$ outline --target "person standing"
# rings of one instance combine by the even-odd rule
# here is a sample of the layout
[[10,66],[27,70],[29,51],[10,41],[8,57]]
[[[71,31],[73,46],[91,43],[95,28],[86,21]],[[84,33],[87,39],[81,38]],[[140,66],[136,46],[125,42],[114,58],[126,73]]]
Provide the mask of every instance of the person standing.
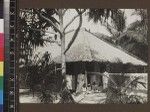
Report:
[[108,86],[109,74],[106,70],[103,74],[103,89],[106,89]]

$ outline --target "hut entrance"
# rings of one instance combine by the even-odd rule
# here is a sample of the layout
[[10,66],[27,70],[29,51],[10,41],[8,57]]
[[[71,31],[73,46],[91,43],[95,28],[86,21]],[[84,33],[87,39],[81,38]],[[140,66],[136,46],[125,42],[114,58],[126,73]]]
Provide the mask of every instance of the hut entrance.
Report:
[[101,90],[103,85],[102,76],[100,75],[94,74],[90,72],[89,72],[87,76],[88,84],[88,88],[87,86],[88,90]]
[[67,74],[72,76],[72,89],[77,92],[78,90],[78,92],[83,91],[88,89],[89,90],[101,90],[103,87],[103,79],[102,75],[99,75],[99,74],[104,72],[106,68],[106,65],[102,63],[94,62],[75,62],[73,63],[68,63],[67,66]]
[[104,63],[92,62],[87,64],[86,63],[86,68],[88,72],[87,73],[87,78],[88,88],[92,90],[101,90],[103,87],[103,79],[102,75],[99,74],[102,73],[106,70],[106,64]]

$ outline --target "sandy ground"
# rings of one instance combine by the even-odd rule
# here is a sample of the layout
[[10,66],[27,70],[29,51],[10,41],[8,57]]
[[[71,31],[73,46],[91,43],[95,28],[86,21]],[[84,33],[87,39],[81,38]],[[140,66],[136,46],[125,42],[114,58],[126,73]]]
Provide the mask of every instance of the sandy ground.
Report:
[[84,98],[79,101],[79,103],[82,103],[85,104],[83,103],[88,104],[103,104],[106,98],[106,95],[103,93],[91,93],[89,94],[85,94]]
[[[84,92],[78,95],[73,95],[73,97],[75,100],[77,102],[81,104],[102,104],[104,103],[106,98],[106,94],[105,93],[97,92],[89,91],[85,91],[87,92]],[[25,94],[20,94],[20,103],[41,103],[41,102],[37,95],[35,94],[33,98],[33,95],[28,93],[27,91]],[[136,93],[138,95],[144,97],[142,98],[146,100],[147,98],[147,94],[143,93],[138,94]],[[134,92],[133,94],[135,94]]]
[[[84,93],[77,95],[79,96],[73,95],[73,96],[76,102],[83,104],[85,103],[88,104],[101,104],[105,101],[106,95],[104,93],[96,92],[98,93],[90,92],[82,92]],[[37,95],[34,95],[34,98],[33,95],[28,93],[29,94],[20,94],[20,103],[40,103],[40,100]],[[22,89],[21,91],[23,91]]]
[[35,94],[34,98],[32,94],[28,94],[30,95],[20,95],[20,103],[40,103],[40,100]]

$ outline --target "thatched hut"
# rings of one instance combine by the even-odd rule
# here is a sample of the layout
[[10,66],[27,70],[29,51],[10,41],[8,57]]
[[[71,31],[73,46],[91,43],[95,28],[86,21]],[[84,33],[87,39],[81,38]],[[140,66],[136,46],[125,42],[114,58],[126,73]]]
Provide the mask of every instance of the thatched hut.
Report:
[[[83,28],[79,31],[78,35],[75,40],[70,49],[67,51],[66,56],[66,61],[67,69],[66,71],[72,81],[72,89],[77,89],[78,87],[77,85],[83,86],[88,87],[87,86],[92,84],[100,86],[103,86],[103,82],[102,77],[101,75],[96,75],[96,73],[102,73],[107,70],[106,69],[108,64],[109,66],[109,72],[114,73],[120,73],[124,72],[125,73],[134,72],[138,73],[139,72],[145,72],[145,69],[147,65],[147,63],[146,63],[137,57],[124,50],[109,43],[98,37],[92,33]],[[75,31],[69,32],[71,33],[66,34],[65,43],[66,41],[66,46],[70,41],[74,32]],[[57,52],[57,56],[55,56],[54,61],[60,65],[61,61],[60,50],[57,50],[60,52]],[[60,49],[60,47],[56,48]]]

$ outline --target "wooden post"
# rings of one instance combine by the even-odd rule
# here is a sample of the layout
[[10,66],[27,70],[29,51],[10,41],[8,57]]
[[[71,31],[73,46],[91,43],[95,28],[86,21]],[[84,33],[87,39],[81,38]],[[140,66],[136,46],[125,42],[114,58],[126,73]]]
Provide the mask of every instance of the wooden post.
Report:
[[57,72],[56,70],[58,68],[56,66],[56,62],[55,64],[55,76]]
[[87,84],[88,86],[87,81],[87,71],[85,69],[85,81],[86,91],[87,89]]
[[87,72],[86,67],[86,63],[84,61],[84,68],[85,74],[84,78],[86,90],[87,90],[87,84],[88,86],[87,81]]

